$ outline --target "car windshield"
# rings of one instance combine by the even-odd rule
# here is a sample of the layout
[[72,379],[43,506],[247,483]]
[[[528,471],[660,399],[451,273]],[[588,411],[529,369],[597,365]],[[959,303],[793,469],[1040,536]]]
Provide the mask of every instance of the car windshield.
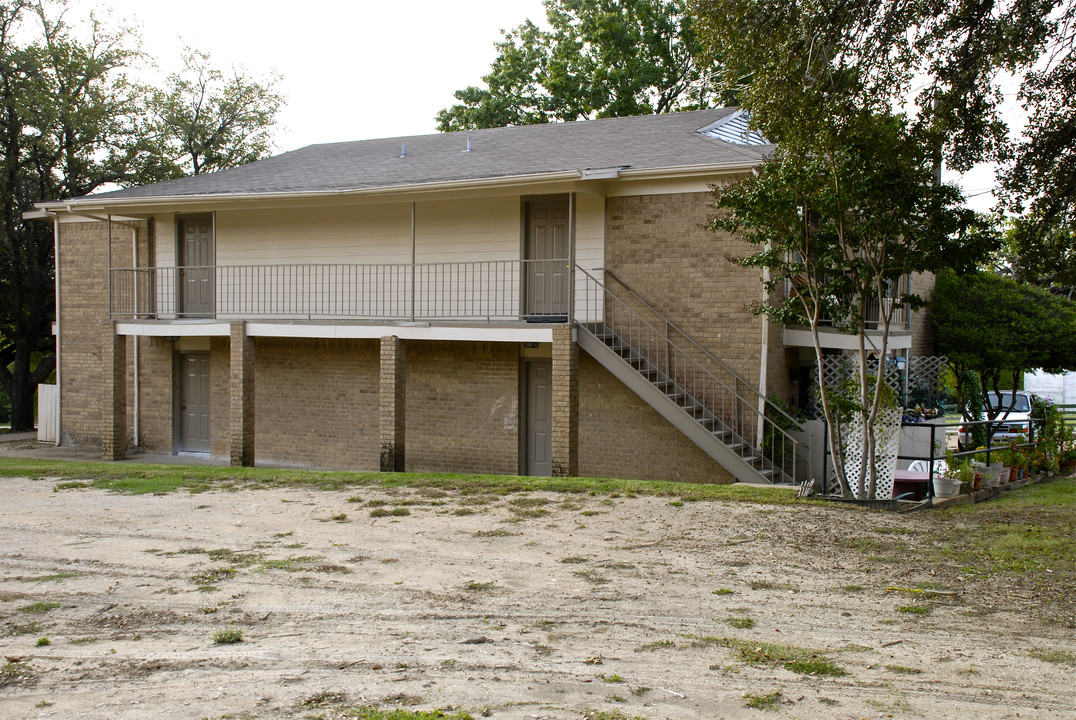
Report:
[[[988,396],[987,400],[990,410],[995,410],[1010,411],[1010,405],[1013,400],[1011,393],[1001,393],[1000,396],[992,394]],[[1012,412],[1027,413],[1031,411],[1029,396],[1021,395],[1016,395],[1015,405],[1011,409]],[[987,410],[985,402],[983,408]]]

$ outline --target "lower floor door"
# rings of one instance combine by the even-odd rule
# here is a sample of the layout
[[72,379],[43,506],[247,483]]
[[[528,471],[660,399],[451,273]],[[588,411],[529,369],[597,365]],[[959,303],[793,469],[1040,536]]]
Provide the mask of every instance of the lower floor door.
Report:
[[525,465],[524,470],[526,475],[537,476],[552,476],[552,363],[547,361],[525,362],[526,371],[524,437]]
[[179,410],[178,449],[183,452],[195,452],[206,453],[210,452],[210,399],[211,391],[208,353],[192,353],[179,355],[180,382],[179,387]]

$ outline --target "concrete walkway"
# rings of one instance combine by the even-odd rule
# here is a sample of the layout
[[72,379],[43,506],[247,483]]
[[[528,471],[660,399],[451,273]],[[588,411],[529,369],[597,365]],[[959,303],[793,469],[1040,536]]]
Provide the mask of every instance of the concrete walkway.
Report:
[[[0,434],[0,457],[23,458],[80,462],[102,461],[100,449],[62,446],[58,447],[50,443],[38,442],[36,432]],[[225,459],[213,459],[206,455],[187,454],[179,455],[149,454],[129,452],[127,459],[116,462],[216,466],[226,466],[230,463]]]

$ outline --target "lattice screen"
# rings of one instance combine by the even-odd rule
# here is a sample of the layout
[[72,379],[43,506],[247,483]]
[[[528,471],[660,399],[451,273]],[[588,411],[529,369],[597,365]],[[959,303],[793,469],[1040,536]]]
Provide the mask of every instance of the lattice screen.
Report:
[[[875,434],[877,442],[876,457],[877,473],[875,498],[880,499],[892,498],[895,473],[899,451],[901,416],[900,410],[895,408],[881,409],[875,428]],[[865,463],[860,442],[862,428],[861,419],[857,416],[846,430],[842,440],[847,479],[855,496],[859,497],[856,486],[861,466]],[[869,486],[869,468],[865,475],[864,492]]]
[[[904,370],[898,368],[896,362],[891,359],[886,362],[884,376],[886,383],[892,388],[899,398],[904,398],[904,406],[909,407],[919,404],[934,406],[944,395],[942,387],[948,360],[946,356],[914,356],[909,359],[907,367],[908,378],[907,397],[905,397]],[[823,359],[822,375],[828,387],[836,387],[847,379],[856,377],[858,373],[858,362],[854,356],[828,356]],[[821,405],[816,395],[813,393],[810,410],[815,417],[821,416]],[[868,370],[872,374],[877,372],[877,361],[871,364]]]

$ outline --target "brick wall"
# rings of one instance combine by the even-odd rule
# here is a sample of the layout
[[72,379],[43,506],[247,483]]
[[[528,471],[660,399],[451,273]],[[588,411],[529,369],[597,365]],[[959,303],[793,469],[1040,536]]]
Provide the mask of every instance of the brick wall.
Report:
[[678,194],[608,198],[606,213],[606,266],[634,290],[719,358],[727,363],[752,384],[757,384],[759,377],[762,320],[750,310],[762,297],[760,271],[742,268],[727,259],[748,254],[753,247],[726,233],[712,233],[704,226],[711,212],[709,193],[682,193]]
[[[174,445],[174,369],[173,344],[161,337],[135,338],[129,339],[128,352],[129,360],[133,365],[133,347],[135,342],[139,343],[140,389],[140,445],[147,452],[157,454],[170,454]],[[129,379],[128,404],[128,432],[133,444],[134,420],[133,379]],[[129,378],[133,378],[133,373],[129,373]]]
[[[379,459],[378,391],[379,387],[379,353],[377,340],[319,340],[256,338],[255,343],[255,447],[258,464],[264,462],[359,470],[377,470]],[[220,433],[226,442],[226,423],[222,423]],[[219,430],[214,423],[214,445]]]
[[586,353],[579,354],[579,475],[584,476],[598,476],[710,483],[732,483],[732,476],[596,361]]
[[519,348],[515,343],[476,343],[407,341],[406,346],[406,470],[415,472],[436,471],[517,474],[519,470]]
[[[62,431],[64,444],[87,447],[100,445],[102,438],[102,414],[107,400],[102,394],[106,357],[101,325],[108,317],[108,226],[105,222],[60,223],[60,253],[59,266],[62,286],[58,311],[61,334]],[[132,232],[130,227],[114,225],[112,241],[113,266],[129,267],[132,260]],[[136,222],[139,234],[139,251],[143,252],[146,234],[146,222]],[[129,404],[133,402],[133,391],[127,393]],[[132,361],[132,352],[127,352],[128,366]]]
[[[929,308],[925,308],[912,314],[910,327],[912,332],[912,345],[909,355],[916,356],[929,356],[935,354],[936,340],[931,315]],[[935,276],[931,273],[913,275],[911,281],[912,292],[929,301],[932,296],[936,280]]]

